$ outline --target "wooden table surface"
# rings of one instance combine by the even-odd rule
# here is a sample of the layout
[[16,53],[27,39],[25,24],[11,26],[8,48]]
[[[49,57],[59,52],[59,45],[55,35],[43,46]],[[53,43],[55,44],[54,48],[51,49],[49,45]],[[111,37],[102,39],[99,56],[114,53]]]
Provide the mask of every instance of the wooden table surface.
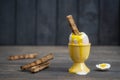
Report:
[[[120,80],[120,47],[118,46],[93,46],[91,49],[90,57],[89,58],[86,62],[86,63],[89,67],[91,70],[91,71],[88,75],[84,76],[76,75],[77,74],[72,74],[68,73],[68,69],[72,64],[72,62],[69,56],[68,48],[65,46],[0,46],[0,80]],[[22,71],[20,70],[20,66],[33,61],[36,60],[36,59],[26,59],[22,60],[10,61],[6,58],[8,58],[8,56],[15,54],[19,54],[32,53],[34,52],[38,52],[39,54],[40,55],[36,58],[38,59],[39,58],[47,54],[52,52],[53,53],[55,57],[51,62],[51,63],[50,67],[40,72],[34,74],[27,71]],[[100,71],[96,70],[96,69],[95,65],[99,63],[104,63],[102,62],[110,63],[111,65],[111,69],[108,71]]]

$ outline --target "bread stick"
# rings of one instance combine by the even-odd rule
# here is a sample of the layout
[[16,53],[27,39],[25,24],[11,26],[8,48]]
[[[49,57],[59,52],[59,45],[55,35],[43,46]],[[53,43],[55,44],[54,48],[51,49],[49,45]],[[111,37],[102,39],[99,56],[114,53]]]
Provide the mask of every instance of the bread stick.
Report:
[[23,54],[10,56],[9,57],[8,59],[10,60],[14,60],[25,59],[31,59],[35,58],[38,54],[39,53],[33,53],[29,54]]
[[45,62],[45,63],[31,67],[29,70],[30,72],[35,73],[44,69],[48,67],[49,67],[50,62],[49,64],[49,62]]
[[79,31],[77,27],[73,18],[72,15],[69,15],[66,17],[70,25],[70,27],[72,31],[75,35],[79,35]]
[[34,61],[31,63],[29,63],[25,65],[21,66],[21,70],[25,70],[29,69],[29,68],[34,66],[39,65],[48,61],[52,59],[54,58],[52,57],[54,57],[52,53],[49,54],[39,59]]

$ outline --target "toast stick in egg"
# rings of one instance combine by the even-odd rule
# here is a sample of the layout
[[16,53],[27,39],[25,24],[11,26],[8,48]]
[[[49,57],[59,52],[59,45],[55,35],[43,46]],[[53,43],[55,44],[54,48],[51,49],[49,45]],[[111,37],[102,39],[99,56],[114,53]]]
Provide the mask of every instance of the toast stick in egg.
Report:
[[70,27],[72,31],[75,35],[79,35],[79,31],[77,27],[73,18],[72,15],[69,15],[66,17],[70,25]]

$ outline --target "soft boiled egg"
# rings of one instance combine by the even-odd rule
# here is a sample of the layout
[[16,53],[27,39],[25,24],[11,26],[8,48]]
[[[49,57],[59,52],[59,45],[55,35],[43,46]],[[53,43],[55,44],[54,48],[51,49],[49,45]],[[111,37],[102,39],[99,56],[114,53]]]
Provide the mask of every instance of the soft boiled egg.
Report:
[[100,63],[102,64],[97,64],[96,67],[100,70],[107,70],[112,66],[110,64],[106,63]]

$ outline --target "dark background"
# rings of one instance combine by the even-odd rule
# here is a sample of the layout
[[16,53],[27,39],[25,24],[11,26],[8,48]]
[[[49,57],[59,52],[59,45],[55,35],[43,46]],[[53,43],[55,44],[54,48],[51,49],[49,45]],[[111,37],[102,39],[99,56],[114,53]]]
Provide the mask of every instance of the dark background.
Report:
[[120,10],[119,12],[120,2],[119,0],[0,0],[0,45],[67,45],[68,43],[68,37],[71,32],[68,23],[66,19],[66,16],[70,14],[73,15],[73,16],[80,31],[83,31],[87,33],[90,39],[90,42],[94,45],[120,45],[120,39],[119,16]]

